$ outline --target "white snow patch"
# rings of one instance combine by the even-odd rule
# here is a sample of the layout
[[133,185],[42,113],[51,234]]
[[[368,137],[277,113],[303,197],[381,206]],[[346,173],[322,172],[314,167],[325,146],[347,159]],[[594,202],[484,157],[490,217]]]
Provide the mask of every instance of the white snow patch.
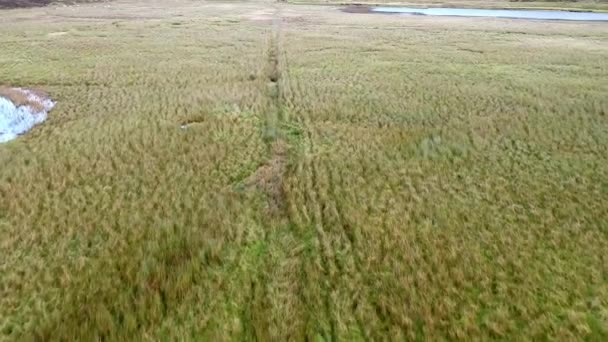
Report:
[[55,103],[51,100],[38,95],[29,90],[20,88],[12,88],[13,91],[21,92],[26,95],[29,101],[39,104],[40,111],[29,105],[17,106],[7,99],[0,96],[0,144],[14,139],[19,135],[24,134],[36,125],[41,123],[46,120],[49,111],[54,107]]

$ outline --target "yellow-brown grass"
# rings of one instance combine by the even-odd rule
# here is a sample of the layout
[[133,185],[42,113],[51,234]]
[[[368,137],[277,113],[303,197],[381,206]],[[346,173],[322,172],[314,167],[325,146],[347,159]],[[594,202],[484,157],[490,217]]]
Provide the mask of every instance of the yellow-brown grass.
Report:
[[0,340],[84,340],[314,340],[606,340],[608,319],[607,240],[608,121],[608,30],[603,24],[484,19],[409,17],[342,13],[329,7],[299,6],[261,2],[217,3],[184,0],[166,1],[115,1],[110,6],[22,10],[4,13],[0,28],[2,83],[45,89],[60,103],[44,125],[0,148]]

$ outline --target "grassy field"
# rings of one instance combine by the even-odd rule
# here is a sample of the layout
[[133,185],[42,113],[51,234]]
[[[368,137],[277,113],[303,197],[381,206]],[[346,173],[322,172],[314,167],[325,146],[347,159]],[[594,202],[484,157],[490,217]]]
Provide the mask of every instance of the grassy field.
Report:
[[334,8],[264,2],[136,1],[12,10],[0,15],[0,85],[30,87],[48,92],[58,104],[45,123],[0,149],[0,340],[303,340],[501,339],[514,340],[607,340],[608,328],[608,27],[604,24],[493,19],[412,17],[343,13]]

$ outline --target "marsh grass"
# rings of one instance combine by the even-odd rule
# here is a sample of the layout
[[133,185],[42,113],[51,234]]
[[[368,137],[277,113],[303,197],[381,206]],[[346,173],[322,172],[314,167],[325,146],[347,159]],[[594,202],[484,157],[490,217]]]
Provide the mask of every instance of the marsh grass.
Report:
[[[58,104],[44,125],[0,148],[0,329],[2,339],[85,340],[194,339],[329,340],[404,339],[607,339],[607,328],[608,172],[607,31],[603,25],[494,20],[408,18],[347,14],[316,7],[254,3],[225,4],[178,1],[169,7],[163,2],[119,2],[120,20],[110,8],[82,6],[76,14],[62,7],[50,17],[40,10],[13,11],[0,26],[2,82],[14,86],[32,86],[49,92]],[[263,11],[276,19],[269,21],[259,14]]]

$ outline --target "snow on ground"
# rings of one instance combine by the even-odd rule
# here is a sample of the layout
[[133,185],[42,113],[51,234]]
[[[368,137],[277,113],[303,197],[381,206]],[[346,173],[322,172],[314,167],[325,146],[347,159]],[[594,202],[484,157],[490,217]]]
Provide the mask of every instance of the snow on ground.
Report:
[[29,102],[37,104],[38,106],[25,105],[17,106],[8,99],[0,96],[0,144],[14,139],[19,135],[24,134],[36,125],[41,123],[46,120],[49,111],[54,107],[55,103],[51,100],[36,94],[30,90],[18,88],[13,88],[14,91],[20,92],[27,97]]

